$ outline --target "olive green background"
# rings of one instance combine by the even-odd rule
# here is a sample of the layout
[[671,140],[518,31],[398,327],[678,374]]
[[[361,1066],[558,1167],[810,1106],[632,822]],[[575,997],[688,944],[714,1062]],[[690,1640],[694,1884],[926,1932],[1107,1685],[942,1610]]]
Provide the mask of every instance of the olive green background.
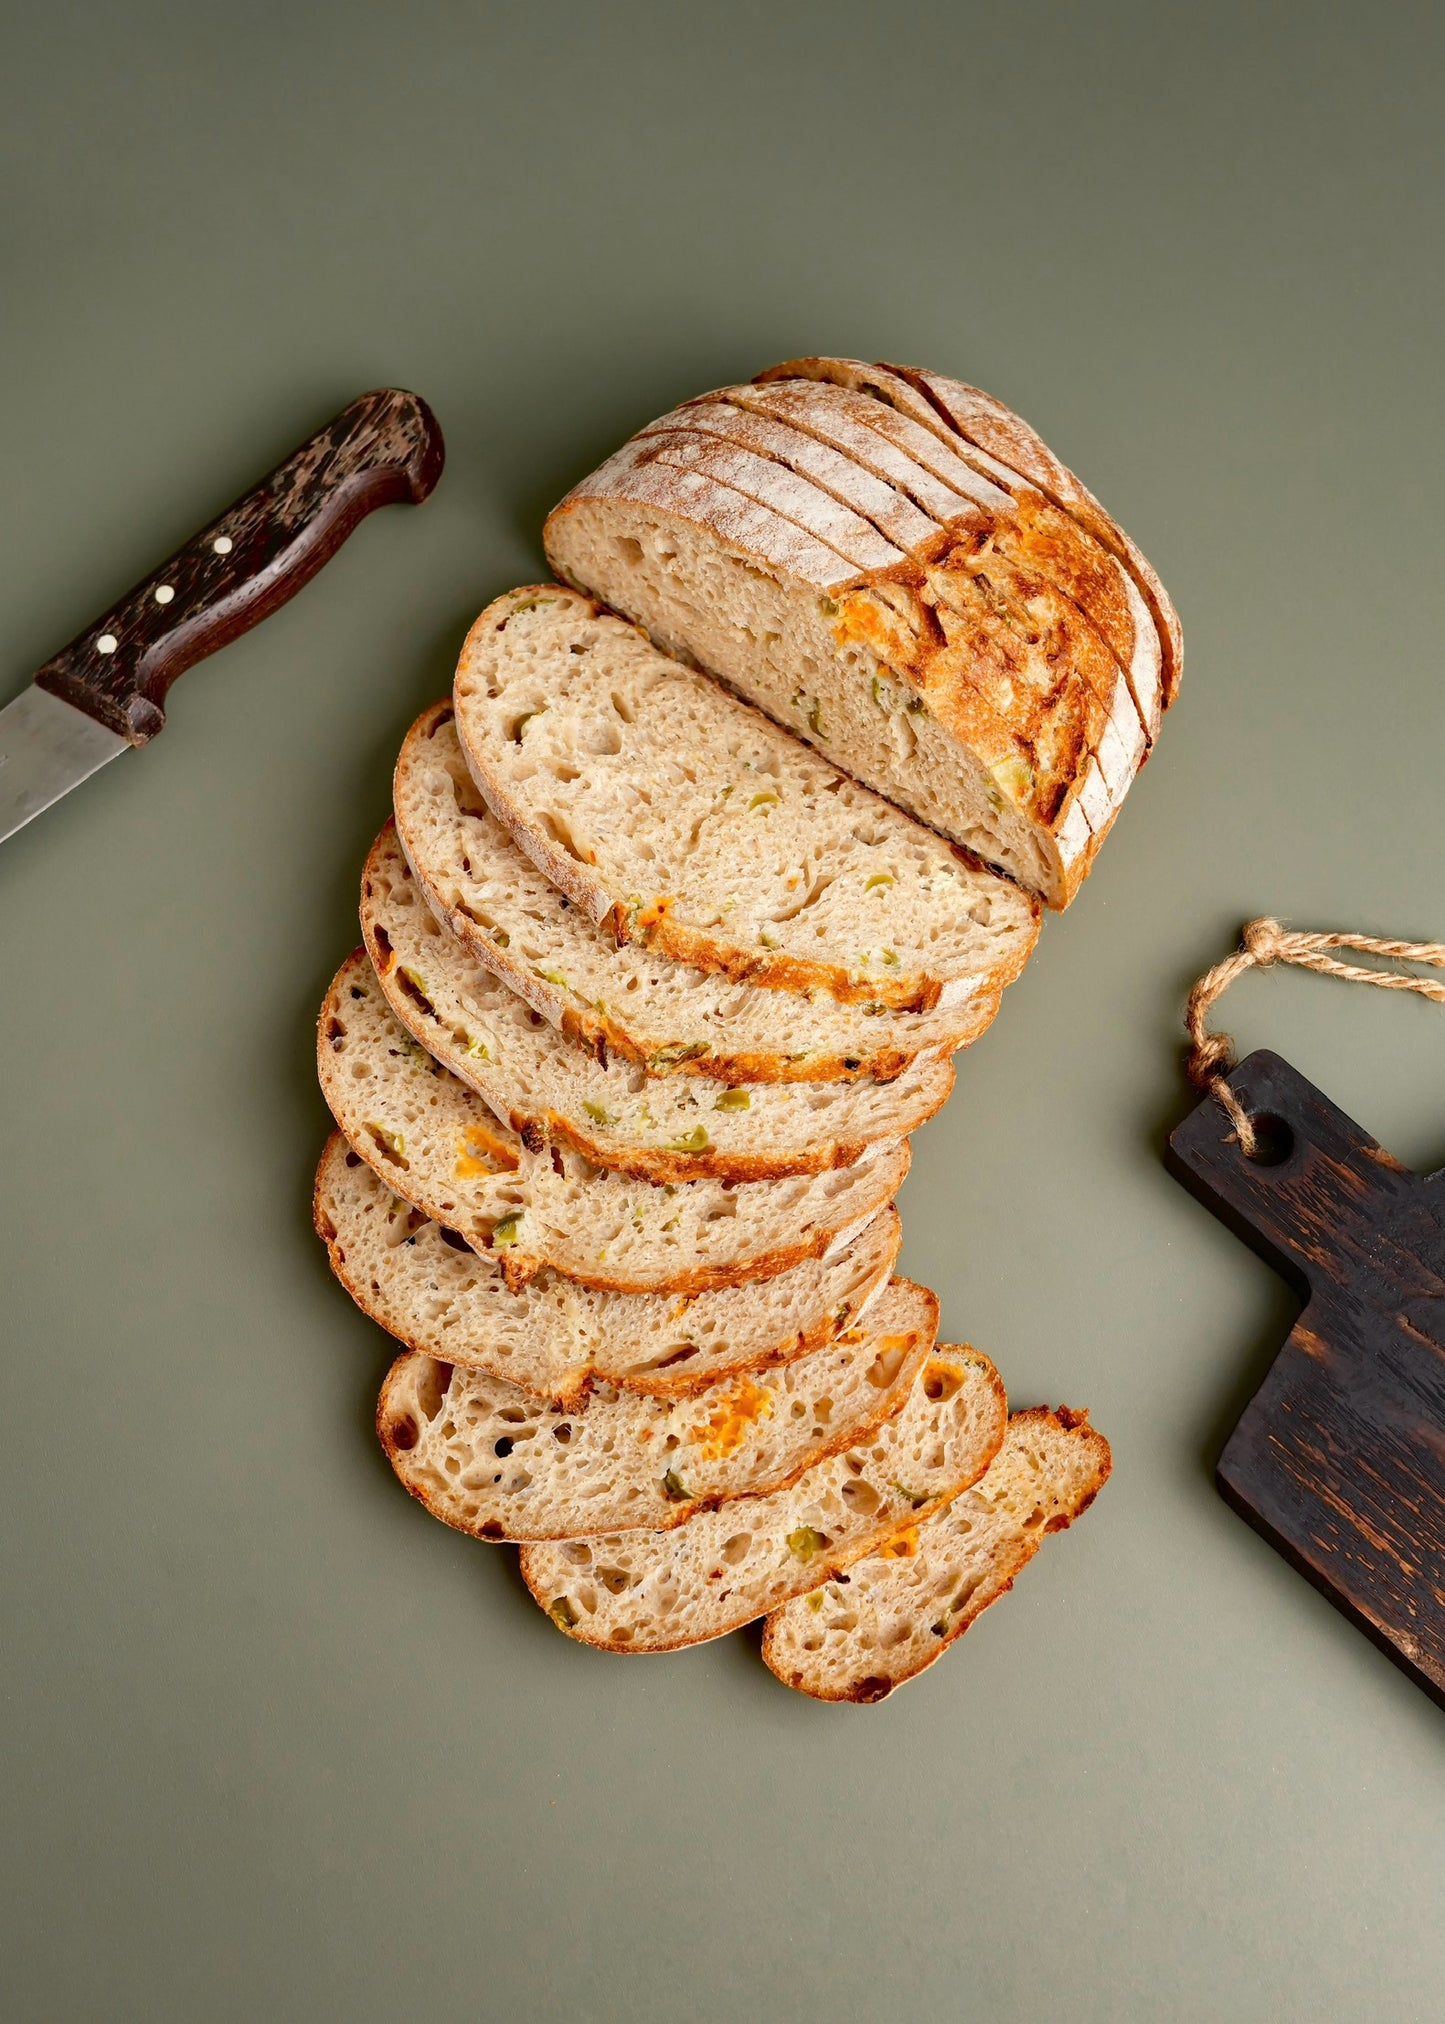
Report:
[[[1179,1068],[1181,995],[1255,911],[1414,936],[1445,935],[1441,821],[1439,10],[1134,4],[825,6],[178,4],[10,5],[2,61],[0,694],[358,390],[400,382],[435,404],[451,459],[432,503],[373,517],[298,601],[179,686],[169,729],[0,850],[3,1372],[3,2008],[18,2019],[831,2020],[1436,2019],[1445,1998],[1445,1717],[1223,1507],[1210,1482],[1216,1450],[1291,1322],[1288,1292],[1161,1170],[1161,1138],[1190,1102]],[[334,1287],[308,1223],[309,1174],[326,1127],[311,1068],[314,1006],[354,934],[354,886],[410,716],[445,686],[463,625],[493,593],[538,574],[543,508],[629,430],[683,396],[809,349],[923,361],[991,388],[1035,422],[1137,536],[1178,599],[1189,644],[1183,698],[1083,898],[1043,944],[917,1149],[904,1200],[906,1269],[940,1290],[945,1327],[993,1353],[1016,1401],[1087,1403],[1115,1446],[1109,1490],[941,1666],[878,1709],[821,1708],[775,1684],[748,1637],[632,1663],[568,1645],[524,1596],[510,1555],[447,1533],[393,1483],[369,1428],[387,1344]],[[1274,1044],[1407,1161],[1445,1161],[1440,1008],[1281,973],[1240,986],[1227,1011],[1242,1046]]]

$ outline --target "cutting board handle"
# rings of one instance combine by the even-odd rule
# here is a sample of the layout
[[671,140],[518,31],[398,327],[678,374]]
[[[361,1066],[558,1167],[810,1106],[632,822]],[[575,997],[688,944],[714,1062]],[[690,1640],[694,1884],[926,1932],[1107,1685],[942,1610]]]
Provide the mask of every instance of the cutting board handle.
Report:
[[1338,1274],[1340,1257],[1368,1244],[1381,1215],[1382,1199],[1413,1184],[1415,1178],[1284,1059],[1268,1050],[1258,1050],[1231,1072],[1227,1082],[1254,1122],[1261,1141],[1259,1158],[1249,1159],[1241,1151],[1226,1111],[1209,1096],[1170,1135],[1166,1164],[1181,1182],[1307,1296],[1323,1275]]
[[435,486],[445,457],[441,432],[427,404],[415,395],[395,388],[370,392],[351,404],[241,499],[150,574],[38,671],[35,681],[138,746],[163,729],[165,695],[179,674],[248,630],[291,598],[311,578],[369,512],[391,502],[423,502]]

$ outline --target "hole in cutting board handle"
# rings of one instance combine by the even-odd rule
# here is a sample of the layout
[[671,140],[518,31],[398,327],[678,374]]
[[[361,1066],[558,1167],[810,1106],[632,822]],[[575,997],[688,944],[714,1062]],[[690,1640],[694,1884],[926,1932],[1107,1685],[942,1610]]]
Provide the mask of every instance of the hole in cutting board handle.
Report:
[[1250,1115],[1255,1135],[1255,1149],[1248,1157],[1252,1164],[1267,1167],[1279,1166],[1290,1157],[1295,1147],[1295,1135],[1293,1129],[1286,1120],[1271,1112],[1263,1112]]

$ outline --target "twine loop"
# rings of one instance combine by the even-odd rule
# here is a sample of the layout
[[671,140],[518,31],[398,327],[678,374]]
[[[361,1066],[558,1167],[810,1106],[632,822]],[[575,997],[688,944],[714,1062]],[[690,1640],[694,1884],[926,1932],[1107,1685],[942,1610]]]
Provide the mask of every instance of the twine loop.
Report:
[[1290,964],[1341,978],[1409,992],[1445,1005],[1445,982],[1399,970],[1386,970],[1339,960],[1330,952],[1341,949],[1400,962],[1413,962],[1445,970],[1445,943],[1420,943],[1345,933],[1289,932],[1271,917],[1260,917],[1246,924],[1239,949],[1200,978],[1189,993],[1184,1021],[1191,1041],[1185,1067],[1192,1083],[1216,1098],[1231,1119],[1234,1137],[1246,1157],[1254,1158],[1259,1142],[1254,1124],[1224,1079],[1236,1062],[1233,1040],[1227,1033],[1209,1031],[1206,1022],[1213,1005],[1229,986],[1251,969]]

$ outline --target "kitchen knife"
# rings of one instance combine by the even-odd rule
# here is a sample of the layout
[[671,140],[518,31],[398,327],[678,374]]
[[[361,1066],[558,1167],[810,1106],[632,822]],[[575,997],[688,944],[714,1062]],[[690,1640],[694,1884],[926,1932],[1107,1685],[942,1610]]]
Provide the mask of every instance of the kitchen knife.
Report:
[[151,740],[165,725],[164,700],[173,681],[185,670],[245,632],[293,597],[371,510],[386,503],[425,501],[440,475],[445,450],[436,420],[423,400],[400,389],[383,389],[362,396],[40,668],[26,689],[0,713],[0,842],[112,759]]

